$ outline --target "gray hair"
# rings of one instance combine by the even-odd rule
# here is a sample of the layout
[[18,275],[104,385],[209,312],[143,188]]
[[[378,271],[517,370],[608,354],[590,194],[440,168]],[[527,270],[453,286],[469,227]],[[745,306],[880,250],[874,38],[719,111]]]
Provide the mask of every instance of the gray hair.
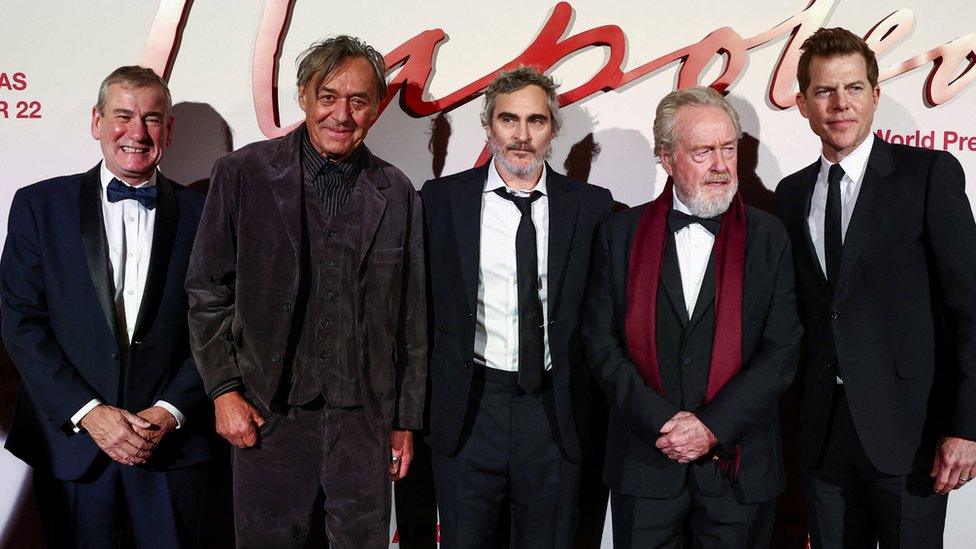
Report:
[[554,135],[558,134],[562,123],[559,111],[559,103],[556,91],[557,85],[552,78],[543,74],[533,67],[522,66],[508,71],[499,72],[485,91],[483,109],[481,115],[482,126],[489,126],[494,113],[496,99],[498,95],[512,93],[531,85],[539,86],[545,93],[550,113],[550,118]]
[[151,69],[137,65],[123,66],[115,70],[103,80],[100,86],[95,107],[101,115],[103,115],[110,85],[118,84],[133,88],[155,88],[164,94],[166,105],[166,114],[172,113],[172,98],[166,82],[155,72]]
[[345,61],[355,58],[364,58],[369,62],[373,70],[376,82],[377,102],[383,101],[387,93],[386,66],[382,55],[371,46],[357,38],[346,35],[340,35],[313,44],[296,58],[297,72],[297,88],[302,89],[310,85],[315,88],[326,78],[336,71]]
[[664,97],[657,106],[653,128],[655,154],[660,157],[663,153],[671,155],[677,146],[677,133],[676,120],[679,109],[686,106],[701,107],[714,107],[721,108],[730,118],[735,129],[737,139],[741,139],[742,131],[738,113],[723,95],[712,88],[700,86],[674,91]]

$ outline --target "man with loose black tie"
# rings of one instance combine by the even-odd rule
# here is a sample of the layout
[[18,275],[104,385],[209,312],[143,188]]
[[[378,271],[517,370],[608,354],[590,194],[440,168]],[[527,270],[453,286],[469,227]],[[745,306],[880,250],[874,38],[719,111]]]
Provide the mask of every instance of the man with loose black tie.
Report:
[[782,180],[776,190],[777,210],[793,241],[799,310],[807,335],[800,380],[800,439],[809,530],[814,547],[942,547],[947,495],[976,475],[976,228],[966,195],[964,175],[959,163],[948,153],[888,144],[870,132],[880,93],[876,56],[862,39],[844,29],[819,29],[804,42],[797,72],[800,92],[796,95],[798,108],[822,143],[821,159]]
[[34,487],[47,542],[50,547],[117,547],[128,522],[139,547],[195,547],[202,519],[205,470],[213,419],[207,398],[190,353],[187,324],[187,296],[182,287],[204,197],[167,179],[156,168],[172,138],[171,98],[165,82],[149,68],[130,66],[117,69],[103,81],[92,114],[91,135],[100,142],[104,160],[86,173],[50,179],[18,190],[11,205],[8,234],[0,265],[4,345],[22,378],[22,388],[6,447],[34,468]]
[[773,216],[743,204],[736,177],[737,150],[741,129],[737,113],[722,95],[709,88],[697,87],[670,93],[658,104],[654,124],[655,149],[670,180],[656,200],[612,216],[598,233],[593,255],[593,269],[585,306],[583,340],[597,381],[607,394],[611,406],[604,478],[610,487],[614,547],[682,547],[684,533],[689,527],[697,546],[734,549],[769,547],[776,496],[785,488],[777,400],[793,379],[802,331],[796,314],[790,245],[783,227]]
[[589,274],[589,252],[595,228],[611,211],[609,191],[568,179],[546,165],[551,143],[561,127],[554,81],[532,68],[524,67],[500,73],[486,90],[482,121],[493,158],[484,166],[425,183],[422,190],[429,247],[432,341],[430,358],[431,400],[428,443],[432,446],[435,484],[441,523],[441,546],[446,549],[489,545],[506,497],[510,500],[514,547],[570,547],[575,533],[580,461],[587,442],[577,433],[586,433],[589,390],[579,334],[579,309]]

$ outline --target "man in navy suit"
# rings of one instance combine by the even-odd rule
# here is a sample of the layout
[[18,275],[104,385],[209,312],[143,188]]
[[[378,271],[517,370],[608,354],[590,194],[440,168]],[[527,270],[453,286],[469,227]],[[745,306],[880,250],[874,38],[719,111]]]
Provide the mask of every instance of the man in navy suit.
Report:
[[166,179],[156,168],[172,137],[171,96],[164,81],[148,68],[132,66],[118,68],[103,81],[92,114],[91,133],[100,142],[104,160],[87,172],[43,181],[16,192],[8,219],[8,234],[0,263],[3,341],[22,378],[22,386],[6,448],[34,468],[34,488],[48,544],[53,547],[117,547],[128,519],[138,547],[195,547],[199,528],[209,447],[206,432],[212,429],[207,399],[189,351],[187,321],[187,297],[183,288],[188,259],[203,204],[203,197]]
[[814,163],[782,180],[776,190],[777,210],[793,241],[799,313],[806,329],[805,355],[800,370],[799,435],[809,529],[813,547],[941,547],[948,492],[961,487],[976,475],[976,228],[965,192],[965,177],[958,161],[946,152],[888,144],[870,133],[880,94],[877,59],[867,43],[844,28],[820,29],[804,42],[797,72],[800,91],[796,97],[799,110],[821,142],[821,155]]

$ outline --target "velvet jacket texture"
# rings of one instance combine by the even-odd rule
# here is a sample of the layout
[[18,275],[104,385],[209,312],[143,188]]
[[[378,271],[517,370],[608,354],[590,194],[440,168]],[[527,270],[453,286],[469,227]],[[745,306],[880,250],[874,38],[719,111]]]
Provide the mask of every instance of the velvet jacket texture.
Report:
[[[292,319],[302,277],[308,275],[300,253],[303,235],[301,142],[303,126],[280,138],[252,144],[219,159],[213,169],[210,191],[191,258],[186,287],[189,294],[191,341],[200,372],[209,393],[234,378],[241,378],[249,391],[266,406],[270,405],[282,381],[286,363],[293,359],[294,334],[301,326],[301,319]],[[358,343],[362,399],[372,431],[381,442],[388,441],[391,428],[420,429],[425,395],[427,350],[423,218],[419,197],[402,171],[364,150],[362,169],[356,183],[364,188],[362,220],[358,236],[356,285],[339,291],[355,292],[355,309],[348,317],[356,319],[341,328],[350,331]]]

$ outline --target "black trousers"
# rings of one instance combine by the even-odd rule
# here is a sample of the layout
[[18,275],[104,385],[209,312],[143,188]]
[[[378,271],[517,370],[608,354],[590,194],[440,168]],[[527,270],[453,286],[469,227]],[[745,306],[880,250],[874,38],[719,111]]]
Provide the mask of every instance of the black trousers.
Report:
[[874,548],[880,543],[880,548],[931,549],[942,547],[947,498],[932,491],[933,482],[928,469],[901,476],[885,474],[874,467],[865,453],[852,421],[843,386],[836,386],[831,421],[820,467],[803,467],[805,501],[807,510],[808,526],[813,548]]
[[545,375],[541,389],[529,395],[517,387],[517,374],[479,367],[475,373],[480,402],[474,417],[465,419],[466,439],[458,453],[449,457],[433,453],[433,467],[440,522],[441,549],[490,547],[506,496],[511,505],[511,546],[519,548],[563,548],[572,546],[578,514],[579,465],[566,459],[559,448],[550,421],[553,411],[551,380]]
[[750,504],[739,504],[727,480],[721,479],[724,490],[707,490],[708,496],[698,486],[703,481],[714,485],[718,475],[715,462],[702,465],[692,465],[686,469],[687,479],[685,487],[675,498],[642,498],[616,492],[611,493],[613,543],[615,548],[669,548],[678,549],[689,545],[685,542],[692,541],[692,546],[710,549],[757,549],[769,547],[775,510],[775,498],[765,502]]
[[[184,548],[197,547],[203,518],[207,471],[207,465],[203,464],[165,472],[156,472],[137,467],[120,465],[103,455],[83,477],[74,481],[64,481],[35,470],[33,476],[34,488],[47,546],[53,548],[117,548],[133,542],[140,548]],[[123,535],[131,529],[133,540]]]
[[372,435],[363,409],[291,408],[283,415],[256,405],[266,418],[256,447],[233,450],[233,489],[235,528],[238,547],[277,548],[302,547],[309,536],[316,507],[320,504],[325,514],[325,527],[330,547],[337,549],[388,548],[390,541],[391,482],[388,469],[390,455],[389,442],[378,443]]

